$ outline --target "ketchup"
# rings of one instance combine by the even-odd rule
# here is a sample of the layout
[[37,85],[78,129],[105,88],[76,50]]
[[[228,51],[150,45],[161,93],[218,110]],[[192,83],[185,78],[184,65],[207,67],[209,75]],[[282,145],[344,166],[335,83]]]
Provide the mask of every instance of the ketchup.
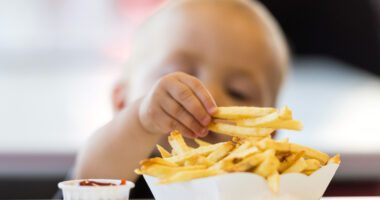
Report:
[[[79,183],[80,186],[115,186],[118,184],[103,182],[94,181],[88,180],[84,180]],[[126,184],[126,180],[125,179],[121,179],[121,183],[118,185],[124,185]]]

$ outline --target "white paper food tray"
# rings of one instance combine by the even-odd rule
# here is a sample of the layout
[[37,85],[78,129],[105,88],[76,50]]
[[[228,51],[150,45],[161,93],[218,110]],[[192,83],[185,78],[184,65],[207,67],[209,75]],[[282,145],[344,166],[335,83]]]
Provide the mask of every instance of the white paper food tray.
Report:
[[158,184],[158,179],[150,176],[144,175],[144,177],[148,184],[156,200],[233,200],[237,199],[242,200],[251,200],[255,199],[264,200],[317,200],[321,198],[339,166],[336,164],[330,164],[325,166],[324,166],[309,176],[299,173],[293,173],[285,174],[280,176],[280,192],[276,195],[270,190],[265,179],[262,177],[252,173],[233,173],[222,175],[192,180],[192,181],[162,185]]

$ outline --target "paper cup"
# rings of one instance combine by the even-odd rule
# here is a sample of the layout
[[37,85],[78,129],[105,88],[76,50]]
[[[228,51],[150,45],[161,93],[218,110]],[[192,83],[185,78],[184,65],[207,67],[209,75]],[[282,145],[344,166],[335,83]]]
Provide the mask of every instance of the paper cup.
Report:
[[134,183],[127,181],[125,185],[119,185],[122,180],[108,179],[85,179],[87,180],[108,183],[113,183],[117,186],[80,186],[79,183],[84,180],[72,180],[60,182],[58,185],[59,188],[62,189],[63,195],[64,200],[100,200],[100,199],[104,200],[108,199],[117,200],[127,200],[129,197],[130,189],[134,187]]
[[158,185],[158,179],[153,177],[144,175],[144,177],[148,184],[156,200],[233,200],[237,199],[242,200],[250,200],[254,199],[267,200],[317,200],[321,198],[335,173],[339,165],[335,164],[330,164],[321,168],[309,176],[299,173],[293,173],[285,174],[280,176],[280,191],[277,195],[271,192],[267,184],[266,180],[262,177],[252,173],[233,173],[210,177],[197,179],[191,181],[164,185]]

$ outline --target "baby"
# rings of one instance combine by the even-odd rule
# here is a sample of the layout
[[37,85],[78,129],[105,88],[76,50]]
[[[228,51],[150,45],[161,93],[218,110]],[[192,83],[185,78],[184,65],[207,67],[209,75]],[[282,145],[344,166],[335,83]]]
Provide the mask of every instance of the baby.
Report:
[[169,132],[176,129],[189,138],[202,137],[208,141],[214,142],[229,139],[207,131],[207,127],[218,106],[275,106],[277,96],[288,65],[288,49],[280,30],[268,11],[256,2],[233,0],[177,0],[167,4],[162,8],[143,25],[135,42],[128,65],[128,75],[115,86],[112,97],[115,116],[111,121],[93,135],[79,154],[75,169],[75,178],[123,178],[134,181],[138,178],[134,171],[138,166],[139,161],[153,155],[156,144],[165,144]]

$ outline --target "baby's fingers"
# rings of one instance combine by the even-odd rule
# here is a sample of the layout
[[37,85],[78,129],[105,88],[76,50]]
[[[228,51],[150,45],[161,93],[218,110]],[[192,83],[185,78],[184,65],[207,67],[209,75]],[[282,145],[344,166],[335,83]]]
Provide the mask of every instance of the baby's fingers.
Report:
[[173,99],[167,93],[168,97],[164,99],[166,100],[160,102],[160,107],[161,105],[162,110],[173,118],[173,120],[179,121],[180,123],[193,132],[193,135],[201,136],[205,136],[207,133],[207,128],[203,126],[186,110],[179,103]]
[[160,121],[160,125],[163,127],[165,127],[164,130],[168,133],[174,130],[178,130],[179,131],[187,137],[193,138],[197,136],[195,133],[180,122],[174,117],[173,117],[169,114],[161,107],[161,113],[165,113],[163,115],[159,117],[158,121]]
[[170,96],[173,98],[185,109],[200,123],[204,126],[206,126],[210,123],[211,119],[210,115],[204,107],[197,97],[190,88],[178,80],[176,83],[171,85],[166,88],[168,88],[167,90]]
[[217,106],[213,98],[201,81],[194,77],[185,74],[184,76],[179,76],[179,80],[186,85],[191,88],[191,89],[207,110],[210,115],[214,114],[216,112],[217,108]]

